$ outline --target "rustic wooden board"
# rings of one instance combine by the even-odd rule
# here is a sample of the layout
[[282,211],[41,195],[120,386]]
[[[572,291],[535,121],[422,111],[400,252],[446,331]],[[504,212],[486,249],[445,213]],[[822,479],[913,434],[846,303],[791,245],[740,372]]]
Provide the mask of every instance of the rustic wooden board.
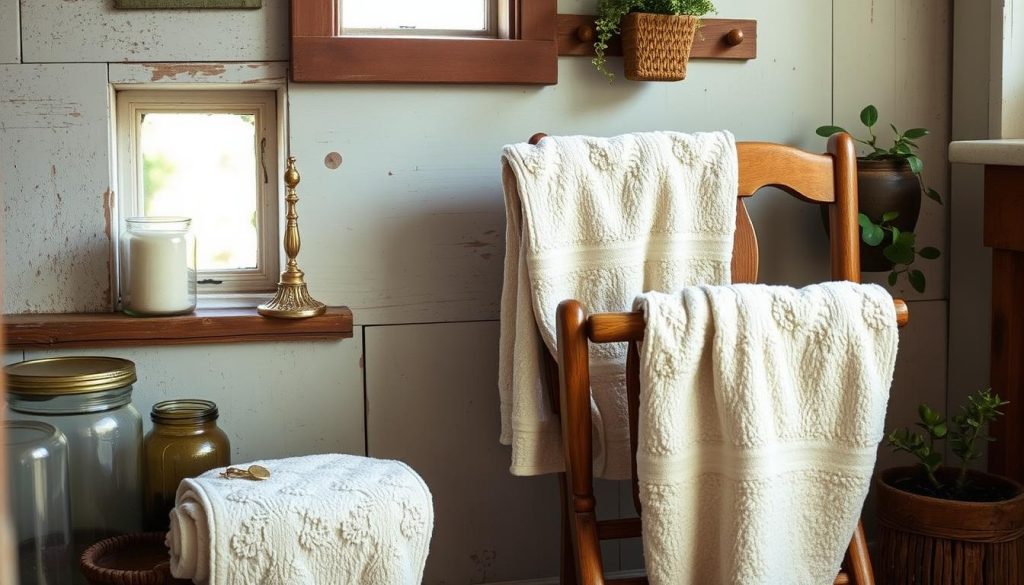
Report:
[[213,63],[110,63],[109,68],[109,82],[116,85],[181,83],[196,84],[237,84],[254,85],[262,84],[283,85],[287,80],[287,62]]
[[0,163],[4,168],[0,189],[4,196],[3,228],[4,286],[4,312],[82,312],[111,310],[110,269],[111,248],[110,232],[114,195],[110,176],[108,88],[105,63],[54,65],[0,65]]
[[114,10],[111,3],[98,1],[33,0],[21,4],[23,59],[28,62],[88,62],[105,63],[128,62],[208,62],[283,61],[288,59],[288,2],[284,0],[267,0],[262,10],[218,10],[208,11],[180,10],[162,11]]
[[257,9],[262,7],[262,0],[114,0],[114,8],[119,9],[229,9],[236,8]]
[[47,347],[117,347],[147,345],[168,345],[265,341],[297,341],[342,339],[352,337],[352,314],[347,307],[333,307],[321,316],[305,319],[274,319],[261,316],[253,309],[206,309],[182,316],[138,318],[116,313],[4,315],[4,325],[7,347],[21,349]]
[[94,348],[71,350],[26,350],[26,359],[73,355],[104,355],[120,357],[135,362],[139,380],[134,385],[133,404],[142,415],[145,430],[151,427],[149,413],[156,402],[177,398],[204,398],[218,403],[220,415],[218,424],[229,436],[232,448],[232,463],[245,463],[256,459],[288,457],[322,453],[366,454],[363,409],[362,332],[358,328],[353,339],[331,342],[228,344],[216,346],[179,346],[127,347],[98,351]]
[[[702,20],[702,26],[695,40],[689,56],[693,59],[724,59],[747,60],[757,58],[757,20],[707,18]],[[559,14],[557,20],[557,42],[559,55],[568,56],[593,56],[594,15]],[[621,39],[617,35],[609,44],[606,54],[610,56],[622,56]],[[743,34],[743,41],[735,46],[728,45],[725,38],[732,30],[740,30]]]

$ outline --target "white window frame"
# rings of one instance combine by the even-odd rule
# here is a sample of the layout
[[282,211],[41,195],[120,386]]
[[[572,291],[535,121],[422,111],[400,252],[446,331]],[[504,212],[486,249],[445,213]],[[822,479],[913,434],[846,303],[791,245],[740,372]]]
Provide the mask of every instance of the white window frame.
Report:
[[494,38],[499,38],[499,0],[478,0],[485,4],[485,29],[480,31],[471,31],[455,29],[424,29],[386,28],[382,29],[364,28],[354,28],[346,27],[343,18],[343,10],[341,6],[346,0],[337,0],[339,4],[337,8],[338,28],[342,36],[382,36],[415,37],[419,36],[432,37]]
[[116,125],[119,192],[118,213],[119,228],[125,218],[144,214],[141,152],[139,148],[139,126],[142,114],[156,112],[216,112],[254,114],[256,130],[256,166],[260,190],[257,208],[258,252],[256,269],[205,271],[198,272],[200,305],[203,298],[220,294],[261,293],[274,291],[280,274],[278,151],[278,94],[276,90],[196,89],[119,89],[116,94]]

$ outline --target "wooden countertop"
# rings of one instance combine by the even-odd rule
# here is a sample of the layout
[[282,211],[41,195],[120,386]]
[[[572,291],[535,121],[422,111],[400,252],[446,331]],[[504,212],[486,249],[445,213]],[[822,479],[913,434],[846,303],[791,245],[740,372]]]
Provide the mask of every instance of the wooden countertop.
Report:
[[995,140],[976,140],[951,142],[949,148],[949,162],[956,163],[1010,166],[1024,166],[1024,139],[997,139]]

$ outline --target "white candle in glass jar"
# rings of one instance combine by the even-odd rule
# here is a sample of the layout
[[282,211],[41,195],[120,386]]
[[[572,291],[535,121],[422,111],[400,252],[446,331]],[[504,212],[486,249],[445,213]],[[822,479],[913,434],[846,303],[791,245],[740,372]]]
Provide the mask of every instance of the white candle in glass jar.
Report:
[[195,297],[194,248],[188,228],[189,220],[180,218],[130,218],[128,222],[129,228],[124,249],[127,274],[125,281],[125,311],[138,315],[152,315],[186,313],[195,309]]

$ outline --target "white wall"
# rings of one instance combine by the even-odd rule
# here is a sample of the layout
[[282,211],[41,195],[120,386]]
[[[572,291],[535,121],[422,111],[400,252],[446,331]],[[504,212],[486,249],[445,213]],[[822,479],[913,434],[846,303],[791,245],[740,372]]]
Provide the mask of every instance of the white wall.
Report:
[[[935,134],[924,145],[929,181],[946,193],[944,143],[949,132],[950,3],[932,0],[844,1],[796,0],[719,0],[719,16],[759,19],[758,59],[744,63],[701,61],[691,64],[688,81],[671,84],[606,83],[583,58],[561,58],[558,85],[546,87],[290,85],[290,145],[303,177],[299,190],[303,248],[300,261],[316,298],[353,307],[358,337],[340,342],[103,351],[136,358],[143,379],[137,395],[141,407],[177,392],[212,396],[219,404],[240,458],[337,450],[360,452],[365,394],[369,453],[410,460],[431,482],[439,510],[427,583],[494,582],[550,576],[555,572],[554,482],[507,476],[507,449],[496,445],[495,339],[505,227],[497,161],[502,144],[524,140],[535,132],[609,134],[637,130],[730,128],[739,139],[787,142],[818,151],[825,145],[812,131],[820,124],[851,121],[864,103],[873,102],[899,127],[928,126]],[[95,104],[106,103],[108,81],[125,79],[123,61],[190,61],[201,66],[179,67],[178,80],[203,77],[217,61],[265,61],[285,58],[285,0],[269,0],[256,12],[114,12],[104,0],[21,2],[22,64],[0,66],[0,165],[25,165],[22,172],[3,176],[4,222],[60,220],[67,243],[42,229],[5,230],[5,312],[99,310],[110,306],[91,281],[106,279],[103,242],[105,222],[98,195],[110,187],[109,112]],[[909,421],[919,400],[945,401],[946,275],[944,260],[928,268],[928,293],[911,297],[912,324],[904,339],[891,408],[893,422]],[[764,193],[749,206],[763,245],[762,273],[767,281],[802,284],[826,277],[826,243],[817,209],[776,193]],[[941,248],[946,238],[946,209],[927,206],[920,231]],[[611,568],[631,569],[640,563],[636,544],[606,546]],[[628,508],[625,489],[603,483],[602,515]],[[81,129],[60,127],[57,114],[71,104],[91,105]],[[13,97],[32,92],[48,99],[35,119]],[[592,13],[596,0],[561,0],[560,12]],[[0,34],[16,11],[17,3],[0,0]],[[33,260],[56,257],[58,267],[35,275]],[[331,151],[343,155],[343,165],[332,171],[322,163]],[[88,267],[72,272],[61,263],[76,253]],[[0,39],[0,61],[20,59]],[[139,80],[158,69],[130,68]]]

